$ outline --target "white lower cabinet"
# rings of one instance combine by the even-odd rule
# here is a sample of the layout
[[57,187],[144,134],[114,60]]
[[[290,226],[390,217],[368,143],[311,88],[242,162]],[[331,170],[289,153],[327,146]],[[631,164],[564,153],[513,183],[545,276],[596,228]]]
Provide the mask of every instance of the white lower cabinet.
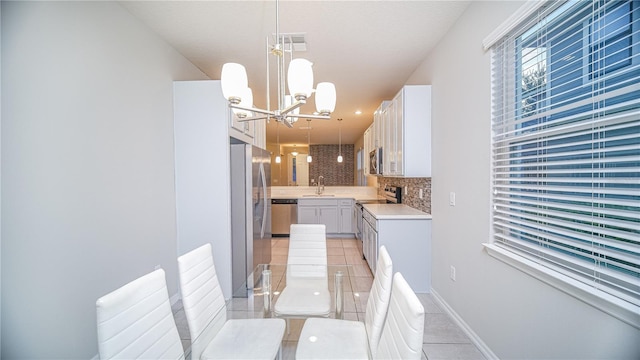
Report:
[[353,215],[354,217],[353,211],[354,203],[354,199],[340,199],[338,204],[339,220],[339,233],[344,234],[354,234]]
[[299,203],[298,206],[298,214],[297,219],[299,224],[318,224],[318,210],[316,206],[304,206]]
[[375,273],[379,246],[385,246],[393,262],[394,272],[401,272],[414,291],[418,293],[429,293],[431,286],[431,219],[410,219],[392,218],[376,219],[374,215],[364,209],[363,214],[363,253],[369,265],[371,271]]
[[303,224],[326,224],[326,233],[339,233],[338,204],[338,200],[334,199],[298,199],[298,223]]
[[298,201],[298,223],[303,224],[326,224],[326,233],[339,234],[354,234],[353,225],[353,199],[300,198]]
[[363,254],[372,272],[375,273],[376,269],[379,245],[378,244],[378,234],[376,230],[376,219],[372,214],[365,210],[363,210],[363,227],[362,231],[363,249]]

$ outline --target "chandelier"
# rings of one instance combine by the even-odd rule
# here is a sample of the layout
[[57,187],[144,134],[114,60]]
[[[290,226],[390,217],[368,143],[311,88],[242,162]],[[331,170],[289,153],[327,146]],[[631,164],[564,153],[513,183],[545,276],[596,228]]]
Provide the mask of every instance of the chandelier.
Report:
[[[240,121],[249,121],[267,119],[273,119],[291,128],[300,116],[310,119],[330,119],[330,114],[335,110],[336,96],[335,84],[328,82],[320,82],[313,90],[313,77],[312,62],[302,58],[293,58],[294,47],[292,43],[286,41],[279,28],[279,1],[276,0],[276,21],[275,44],[271,44],[267,36],[267,50],[266,109],[254,108],[252,91],[248,86],[248,81],[245,67],[237,63],[227,63],[222,66],[221,82],[223,94],[232,109]],[[270,109],[270,67],[269,60],[271,54],[277,58],[277,109]],[[300,114],[300,108],[315,91],[316,112],[312,114]],[[289,53],[288,71],[285,77],[286,53]],[[285,81],[289,90],[289,95],[285,95]]]

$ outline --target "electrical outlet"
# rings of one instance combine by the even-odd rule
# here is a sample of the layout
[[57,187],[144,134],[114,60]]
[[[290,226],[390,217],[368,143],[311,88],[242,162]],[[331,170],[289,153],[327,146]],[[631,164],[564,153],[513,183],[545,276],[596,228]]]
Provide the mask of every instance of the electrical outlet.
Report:
[[449,199],[449,205],[451,206],[455,206],[456,200],[456,196],[455,192],[450,192]]
[[404,195],[407,195],[408,191],[408,186],[405,186],[404,189]]
[[451,266],[450,269],[450,276],[451,280],[456,281],[456,268],[453,266]]
[[419,189],[419,198],[422,199],[423,199],[424,194],[423,193],[423,189]]

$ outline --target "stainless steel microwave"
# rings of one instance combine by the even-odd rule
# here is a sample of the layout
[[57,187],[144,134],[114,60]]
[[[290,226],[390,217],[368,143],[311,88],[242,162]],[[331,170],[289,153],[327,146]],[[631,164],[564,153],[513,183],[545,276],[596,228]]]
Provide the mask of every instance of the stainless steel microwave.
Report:
[[382,148],[376,148],[369,153],[369,173],[373,175],[382,175]]

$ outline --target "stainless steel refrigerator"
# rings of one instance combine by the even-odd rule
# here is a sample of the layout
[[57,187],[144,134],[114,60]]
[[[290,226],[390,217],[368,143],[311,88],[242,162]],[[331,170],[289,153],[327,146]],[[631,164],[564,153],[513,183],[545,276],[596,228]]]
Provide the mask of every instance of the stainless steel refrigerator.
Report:
[[253,283],[246,284],[246,280],[258,265],[270,263],[271,257],[271,221],[270,180],[271,176],[270,163],[270,153],[263,149],[243,143],[237,143],[231,138],[230,164],[231,170],[231,203],[232,267],[232,283],[234,296],[246,296],[247,287],[253,287],[259,279],[255,278]]

